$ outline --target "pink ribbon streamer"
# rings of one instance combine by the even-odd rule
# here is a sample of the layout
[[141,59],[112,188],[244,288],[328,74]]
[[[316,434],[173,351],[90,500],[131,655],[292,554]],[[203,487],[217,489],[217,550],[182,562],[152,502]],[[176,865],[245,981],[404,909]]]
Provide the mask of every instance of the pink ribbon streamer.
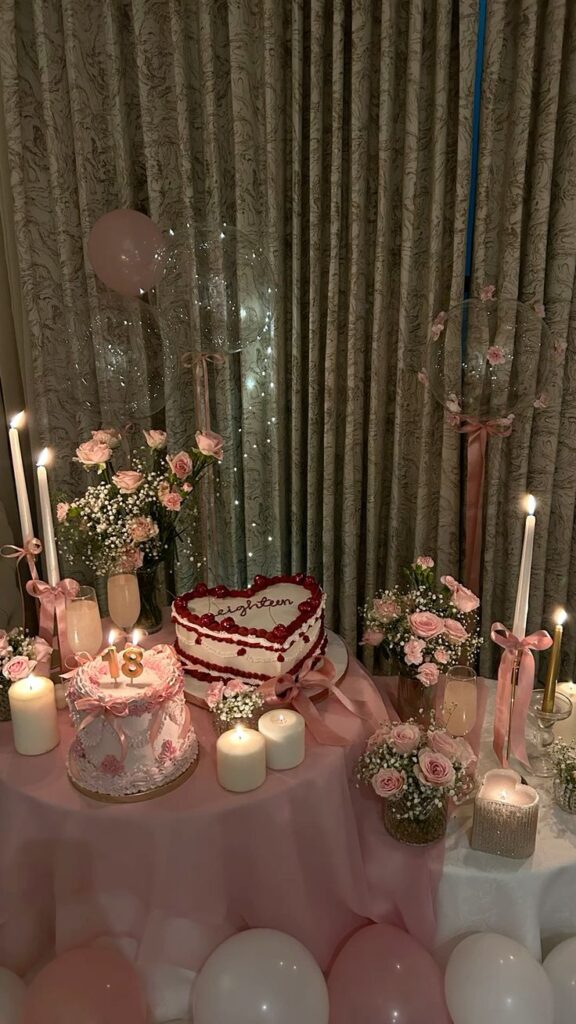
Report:
[[289,704],[303,716],[312,735],[318,743],[335,746],[348,746],[350,741],[337,733],[324,722],[315,705],[306,693],[306,689],[321,686],[329,690],[349,712],[367,721],[373,721],[373,716],[367,703],[350,699],[336,686],[336,671],[332,661],[323,657],[316,667],[312,668],[312,661],[306,661],[297,677],[287,673],[262,683],[259,689],[265,701],[270,703]]
[[55,633],[54,628],[55,623],[59,646],[61,667],[65,667],[68,660],[73,654],[68,639],[66,621],[66,598],[75,596],[78,592],[79,584],[73,579],[64,579],[54,586],[38,579],[32,579],[26,583],[27,592],[39,601],[40,606],[39,627],[39,635],[47,642],[53,646]]
[[[123,698],[108,700],[104,703],[95,698],[87,697],[76,701],[76,710],[89,712],[83,720],[78,730],[79,734],[99,717],[104,717],[114,729],[118,737],[121,752],[120,761],[124,763],[128,747],[128,743],[125,731],[120,720],[130,716],[130,702]],[[156,707],[151,709],[150,741],[153,746],[159,735],[162,723],[161,713],[163,703],[175,695],[171,689],[160,691]],[[185,703],[183,721],[179,731],[178,738],[182,740],[188,731],[190,717],[188,707]]]
[[465,512],[465,557],[464,578],[466,583],[475,593],[479,593],[482,540],[484,485],[487,441],[489,436],[510,436],[512,429],[512,424],[499,419],[482,422],[464,414],[456,417],[455,424],[459,432],[467,435],[467,458]]
[[9,544],[3,545],[0,549],[0,555],[5,558],[10,559],[16,559],[16,572],[20,595],[21,604],[22,622],[24,623],[26,618],[24,592],[20,571],[20,564],[23,558],[26,558],[30,574],[33,580],[38,578],[38,573],[36,567],[36,558],[42,551],[42,542],[37,538],[33,537],[25,543],[23,547]]
[[[508,765],[505,746],[508,728],[511,736],[510,751],[524,766],[529,767],[528,757],[525,743],[525,731],[527,715],[534,682],[535,663],[532,651],[544,651],[552,645],[553,641],[549,634],[542,629],[522,639],[518,638],[499,621],[491,626],[491,640],[504,649],[499,665],[495,712],[493,749],[503,767]],[[509,721],[511,691],[515,658],[520,653],[517,690],[512,721]]]

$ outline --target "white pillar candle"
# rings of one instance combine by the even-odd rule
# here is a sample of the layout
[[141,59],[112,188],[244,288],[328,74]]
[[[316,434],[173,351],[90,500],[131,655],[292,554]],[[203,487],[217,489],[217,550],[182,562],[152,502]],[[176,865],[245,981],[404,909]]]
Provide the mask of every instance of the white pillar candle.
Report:
[[51,680],[38,676],[31,676],[11,684],[8,694],[11,713],[14,742],[17,752],[26,755],[39,755],[53,749],[59,742],[57,715],[54,686]]
[[576,685],[573,681],[559,682],[556,688],[556,693],[562,694],[571,700],[572,704],[572,711],[569,717],[562,721],[556,723],[553,727],[553,731],[555,738],[560,739],[567,743],[576,743]]
[[268,768],[275,770],[284,770],[294,768],[304,760],[305,752],[305,722],[303,716],[293,710],[285,709],[274,709],[261,716],[258,722],[258,730],[264,736],[266,745],[266,760]]
[[34,535],[31,513],[22,457],[19,434],[19,427],[23,426],[25,413],[21,412],[10,421],[9,439],[13,469],[23,545],[30,541]]
[[264,783],[266,776],[266,751],[264,738],[258,731],[237,726],[222,734],[217,741],[217,775],[219,783],[223,788],[232,792],[247,792],[257,788]]
[[42,535],[48,583],[53,587],[60,582],[60,577],[52,513],[46,466],[49,456],[49,449],[43,449],[37,463],[37,476],[42,524]]
[[528,610],[535,527],[535,509],[536,503],[533,496],[529,495],[527,501],[527,509],[521,563],[517,591],[513,629],[513,634],[521,640],[526,636],[526,626]]

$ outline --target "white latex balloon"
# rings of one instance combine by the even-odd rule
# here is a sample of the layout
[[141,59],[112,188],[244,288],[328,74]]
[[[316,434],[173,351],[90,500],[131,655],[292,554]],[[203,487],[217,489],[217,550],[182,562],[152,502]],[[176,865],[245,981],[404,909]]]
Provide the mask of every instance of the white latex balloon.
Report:
[[138,969],[143,985],[146,996],[151,1024],[165,1024],[189,1017],[191,1010],[191,996],[195,978],[195,973],[184,968],[161,963],[150,965],[138,964]]
[[238,934],[227,940],[209,957],[198,976],[193,996],[193,1024],[309,1024],[328,1024],[329,1006],[327,987],[321,971],[313,957],[303,945],[291,936],[278,931],[266,929],[253,929]]
[[553,991],[554,1007],[554,1024],[573,1024],[576,1020],[576,937],[564,941],[551,951],[544,962],[544,968],[551,983]]
[[0,1021],[3,1024],[19,1024],[26,987],[21,979],[11,971],[3,967],[0,967]]
[[454,950],[448,962],[445,980],[446,1000],[453,1024],[553,1024],[553,1003],[552,988],[543,968],[525,948],[513,940],[495,933],[483,933],[467,937]]

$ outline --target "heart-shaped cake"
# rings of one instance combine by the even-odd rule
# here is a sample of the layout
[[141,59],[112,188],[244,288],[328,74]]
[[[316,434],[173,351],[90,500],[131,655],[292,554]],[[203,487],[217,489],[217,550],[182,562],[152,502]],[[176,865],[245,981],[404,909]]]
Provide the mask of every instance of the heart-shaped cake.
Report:
[[256,577],[251,586],[243,590],[231,589],[221,585],[210,588],[201,582],[192,591],[177,598],[172,607],[172,618],[176,628],[176,648],[185,670],[196,678],[208,683],[236,678],[257,684],[287,672],[295,675],[310,658],[314,662],[323,654],[326,643],[324,624],[325,595],[316,581],[310,576],[297,574],[293,576]]

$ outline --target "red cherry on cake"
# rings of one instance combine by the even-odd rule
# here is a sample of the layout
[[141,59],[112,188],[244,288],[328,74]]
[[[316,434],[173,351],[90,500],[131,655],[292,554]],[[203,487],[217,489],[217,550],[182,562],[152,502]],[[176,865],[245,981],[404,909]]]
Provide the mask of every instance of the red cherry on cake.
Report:
[[235,628],[235,621],[230,617],[226,617],[228,618],[223,619],[221,624],[223,628],[229,631],[230,630]]
[[195,596],[204,596],[207,592],[208,589],[206,584],[202,582],[196,585],[195,592]]
[[237,656],[242,657],[246,655],[246,649],[244,648],[240,648],[237,652]]
[[227,592],[226,587],[222,586],[223,585],[219,585],[214,588],[214,593],[216,597],[221,598],[225,597]]
[[258,587],[265,583],[266,581],[264,577],[260,575],[256,575],[254,578],[253,585],[254,586]]
[[274,628],[273,633],[274,639],[281,641],[285,640],[287,636],[287,631],[285,626],[281,625],[278,625]]
[[302,638],[303,642],[307,644],[310,642],[310,639],[308,635],[304,635]]
[[210,613],[206,613],[200,617],[200,622],[203,627],[210,627],[214,622],[214,616]]
[[301,584],[303,583],[305,578],[303,573],[299,573],[294,576],[294,582],[297,584]]
[[285,659],[283,655],[281,654],[279,654],[277,658],[277,661],[280,662],[284,662]]
[[306,576],[304,581],[304,585],[311,588],[316,586],[316,582],[313,576]]

